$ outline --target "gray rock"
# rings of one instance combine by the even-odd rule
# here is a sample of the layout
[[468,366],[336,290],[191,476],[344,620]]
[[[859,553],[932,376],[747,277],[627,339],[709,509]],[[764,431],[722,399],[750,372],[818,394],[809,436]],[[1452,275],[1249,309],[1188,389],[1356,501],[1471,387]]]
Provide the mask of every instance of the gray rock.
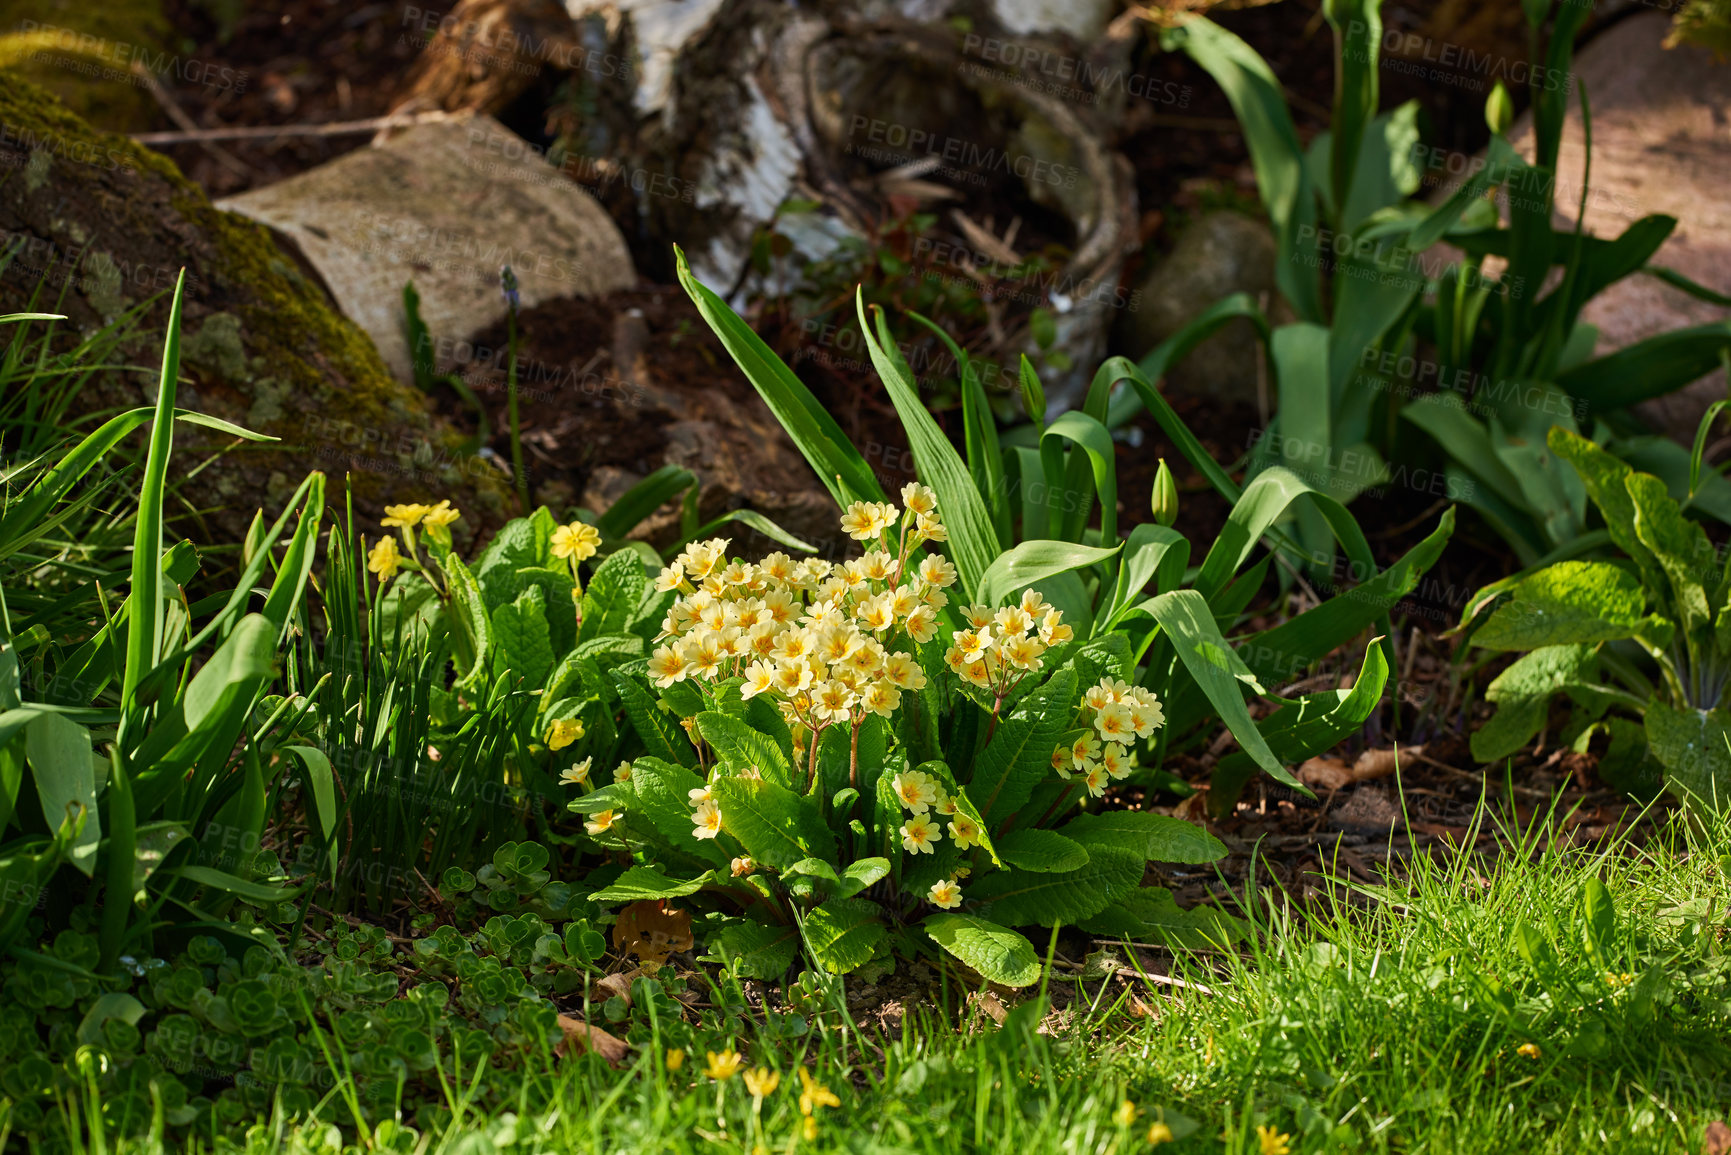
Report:
[[[1201,217],[1181,235],[1173,251],[1148,271],[1119,327],[1116,341],[1127,357],[1140,358],[1222,298],[1239,291],[1274,301],[1276,245],[1266,223],[1230,210],[1216,210]],[[1167,387],[1180,393],[1211,396],[1228,401],[1256,402],[1259,349],[1249,322],[1235,320],[1169,370]]]
[[517,276],[524,308],[558,297],[599,295],[633,286],[636,276],[625,241],[603,208],[527,143],[487,116],[479,116],[420,124],[297,176],[220,202],[220,206],[253,218],[293,241],[330,291],[340,308],[371,336],[392,372],[405,381],[413,377],[402,303],[402,286],[412,279],[420,296],[420,311],[437,348],[467,340],[505,315],[499,281],[500,266],[510,264]]
[[[1731,293],[1731,134],[1731,69],[1716,63],[1710,51],[1695,47],[1663,48],[1671,18],[1657,11],[1630,15],[1591,41],[1578,56],[1573,77],[1587,89],[1591,103],[1593,148],[1585,227],[1600,237],[1614,237],[1642,216],[1659,212],[1677,217],[1680,225],[1653,259],[1722,294]],[[1587,304],[1582,318],[1601,329],[1597,352],[1603,354],[1666,330],[1723,320],[1727,311],[1696,300],[1652,278],[1637,275],[1619,282]],[[1666,397],[1642,404],[1637,411],[1655,427],[1688,444],[1706,407],[1726,394],[1725,374],[1718,372]],[[1573,101],[1559,156],[1559,221],[1571,226],[1580,197],[1584,149],[1578,101]],[[1510,138],[1531,156],[1530,123],[1519,124]]]

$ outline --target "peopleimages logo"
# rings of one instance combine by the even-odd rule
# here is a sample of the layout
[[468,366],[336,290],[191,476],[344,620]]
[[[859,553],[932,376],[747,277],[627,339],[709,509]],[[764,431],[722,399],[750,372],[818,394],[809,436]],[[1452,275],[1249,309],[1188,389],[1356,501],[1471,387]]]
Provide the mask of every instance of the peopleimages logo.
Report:
[[940,173],[964,177],[993,173],[1012,175],[1032,183],[1071,188],[1076,186],[1081,170],[1073,166],[1059,164],[1025,154],[1014,154],[964,138],[935,133],[924,129],[856,114],[852,118],[849,135],[856,139],[848,144],[847,151],[869,160],[903,162],[923,156],[935,157],[958,169],[940,168]]
[[[1504,54],[1476,51],[1470,47],[1395,29],[1383,29],[1378,41],[1382,56],[1381,65],[1392,70],[1414,72],[1447,83],[1445,72],[1476,78],[1475,88],[1481,87],[1484,79],[1501,80],[1511,85],[1529,86],[1546,92],[1573,91],[1573,74],[1566,70],[1555,69]],[[1351,20],[1348,24],[1344,41],[1354,43],[1369,30],[1365,21]]]
[[[995,65],[1002,74],[1019,79],[1038,79],[1049,83],[1043,87],[1057,95],[1068,93],[1091,96],[1120,90],[1131,98],[1188,108],[1192,91],[1190,86],[1131,72],[1122,67],[1101,63],[1013,40],[982,36],[970,33],[964,37],[963,54]],[[1067,89],[1062,86],[1072,83],[1079,87]]]

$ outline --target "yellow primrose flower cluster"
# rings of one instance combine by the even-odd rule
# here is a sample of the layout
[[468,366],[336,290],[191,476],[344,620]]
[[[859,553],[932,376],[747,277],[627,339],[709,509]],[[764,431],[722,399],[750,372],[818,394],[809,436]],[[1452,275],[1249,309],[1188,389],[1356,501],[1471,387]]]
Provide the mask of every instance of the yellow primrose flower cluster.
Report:
[[920,544],[944,539],[931,490],[912,482],[902,492],[907,509],[894,544],[880,536],[897,526],[897,510],[889,503],[856,503],[842,518],[843,528],[856,538],[879,538],[865,555],[838,565],[819,559],[796,561],[778,551],[755,563],[727,559],[725,538],[690,544],[657,578],[657,589],[681,593],[666,614],[650,663],[650,676],[661,689],[689,678],[710,682],[743,675],[742,697],[769,695],[789,724],[813,736],[836,722],[857,725],[870,713],[887,716],[899,707],[903,691],[917,691],[926,684],[925,674],[912,654],[891,648],[900,636],[922,643],[936,635],[938,612],[948,603],[944,589],[957,581],[955,568],[936,554],[910,567],[909,554]]
[[1088,727],[1073,736],[1069,743],[1055,746],[1050,764],[1063,780],[1078,775],[1091,796],[1101,797],[1109,781],[1125,778],[1135,766],[1129,747],[1137,740],[1149,738],[1165,721],[1159,697],[1151,691],[1107,677],[1084,693],[1082,713]]
[[[410,568],[419,568],[420,560],[416,549],[415,528],[424,526],[430,536],[447,547],[451,544],[449,526],[462,516],[447,498],[431,506],[422,503],[387,505],[381,527],[400,529],[409,552],[406,556],[412,564]],[[395,536],[385,536],[368,551],[368,568],[382,585],[392,579],[404,564],[405,555],[400,551]]]
[[1042,668],[1042,654],[1051,646],[1071,640],[1073,628],[1062,623],[1062,612],[1046,603],[1036,590],[1025,591],[1019,604],[1000,608],[978,605],[964,607],[961,612],[970,628],[957,632],[943,659],[957,676],[973,685],[993,691],[1001,699],[1024,677]]
[[901,805],[910,812],[911,817],[899,829],[904,848],[911,854],[933,853],[935,843],[941,841],[943,836],[936,816],[949,817],[948,830],[959,849],[966,850],[979,843],[981,831],[973,819],[958,811],[954,798],[947,795],[938,780],[920,771],[912,770],[897,774],[892,780],[892,788]]

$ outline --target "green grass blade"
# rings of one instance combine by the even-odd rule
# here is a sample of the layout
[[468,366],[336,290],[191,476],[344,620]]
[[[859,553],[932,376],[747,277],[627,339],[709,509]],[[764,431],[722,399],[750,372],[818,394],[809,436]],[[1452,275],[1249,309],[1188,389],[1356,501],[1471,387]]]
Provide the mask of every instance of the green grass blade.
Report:
[[1721,321],[1661,333],[1557,374],[1557,384],[1598,411],[1618,409],[1668,393],[1718,368],[1722,353],[1731,347],[1731,322]]
[[137,513],[129,600],[133,608],[127,636],[127,656],[123,674],[122,707],[131,707],[133,692],[142,676],[156,665],[162,653],[161,560],[165,481],[172,444],[174,403],[178,379],[180,330],[185,273],[183,269],[178,277],[171,304],[160,373],[157,400]]
[[1309,791],[1282,764],[1258,730],[1242,695],[1247,682],[1257,689],[1253,675],[1226,642],[1205,599],[1197,590],[1180,590],[1157,596],[1144,604],[1171,641],[1178,658],[1243,749],[1263,771],[1310,797]]
[[595,525],[605,540],[624,538],[629,532],[663,505],[697,483],[696,475],[676,465],[666,464],[634,485],[605,511],[596,518]]
[[1265,61],[1248,43],[1207,19],[1198,17],[1167,33],[1163,43],[1168,49],[1181,48],[1221,86],[1231,103],[1248,145],[1261,198],[1274,226],[1280,252],[1277,268],[1278,286],[1302,320],[1324,322],[1319,263],[1313,259],[1317,246],[1313,234],[1316,215],[1315,195],[1305,163],[1305,157],[1279,81]]
[[970,473],[990,513],[1000,548],[1008,548],[1013,542],[1011,521],[1002,452],[995,419],[987,396],[966,352],[942,329],[923,315],[910,311],[909,316],[936,334],[957,362],[962,402],[966,457]]
[[744,323],[725,301],[694,278],[682,251],[675,247],[678,278],[705,319],[816,472],[839,506],[844,507],[856,500],[886,501],[882,488],[866,462],[835,422],[782,360]]
[[1366,131],[1377,114],[1379,99],[1378,70],[1382,23],[1380,17],[1381,0],[1325,0],[1323,12],[1335,35],[1335,91],[1331,124],[1330,176],[1334,204],[1342,214],[1351,200],[1352,184]]
[[[1107,547],[1117,544],[1117,500],[1115,448],[1109,431],[1099,420],[1078,411],[1069,411],[1061,415],[1047,427],[1041,439],[1042,456],[1049,477],[1053,471],[1053,463],[1061,459],[1061,443],[1066,440],[1073,443],[1070,466],[1064,469],[1065,484],[1062,507],[1057,511],[1063,528],[1055,536],[1067,541],[1080,541],[1087,523],[1094,494],[1098,494],[1101,511],[1101,543]],[[1089,491],[1084,480],[1092,467],[1093,492]]]
[[861,290],[856,290],[856,311],[872,363],[886,387],[908,437],[920,478],[934,490],[948,535],[948,553],[955,564],[964,590],[972,595],[997,554],[997,536],[990,513],[962,459],[924,405],[898,353],[880,309],[876,336],[868,320]]

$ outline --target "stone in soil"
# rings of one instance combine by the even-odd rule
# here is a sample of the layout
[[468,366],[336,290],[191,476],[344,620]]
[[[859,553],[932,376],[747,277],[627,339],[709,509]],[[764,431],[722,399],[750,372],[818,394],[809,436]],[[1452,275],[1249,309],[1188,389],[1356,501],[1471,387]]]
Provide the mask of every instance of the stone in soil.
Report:
[[469,341],[476,332],[506,316],[499,280],[502,265],[513,267],[523,307],[563,297],[589,297],[632,286],[637,278],[619,229],[590,196],[545,160],[538,150],[489,117],[478,115],[460,120],[418,124],[300,175],[220,201],[220,206],[250,216],[292,240],[347,315],[370,335],[393,372],[405,382],[413,378],[402,296],[405,283],[413,281],[435,351]]
[[[1241,291],[1273,303],[1275,290],[1275,241],[1266,223],[1232,210],[1216,210],[1201,217],[1183,233],[1172,252],[1148,270],[1119,326],[1118,343],[1127,356],[1139,359],[1229,294]],[[1258,362],[1262,352],[1249,321],[1236,320],[1209,338],[1167,371],[1167,386],[1178,394],[1210,397],[1223,403],[1258,403]]]

